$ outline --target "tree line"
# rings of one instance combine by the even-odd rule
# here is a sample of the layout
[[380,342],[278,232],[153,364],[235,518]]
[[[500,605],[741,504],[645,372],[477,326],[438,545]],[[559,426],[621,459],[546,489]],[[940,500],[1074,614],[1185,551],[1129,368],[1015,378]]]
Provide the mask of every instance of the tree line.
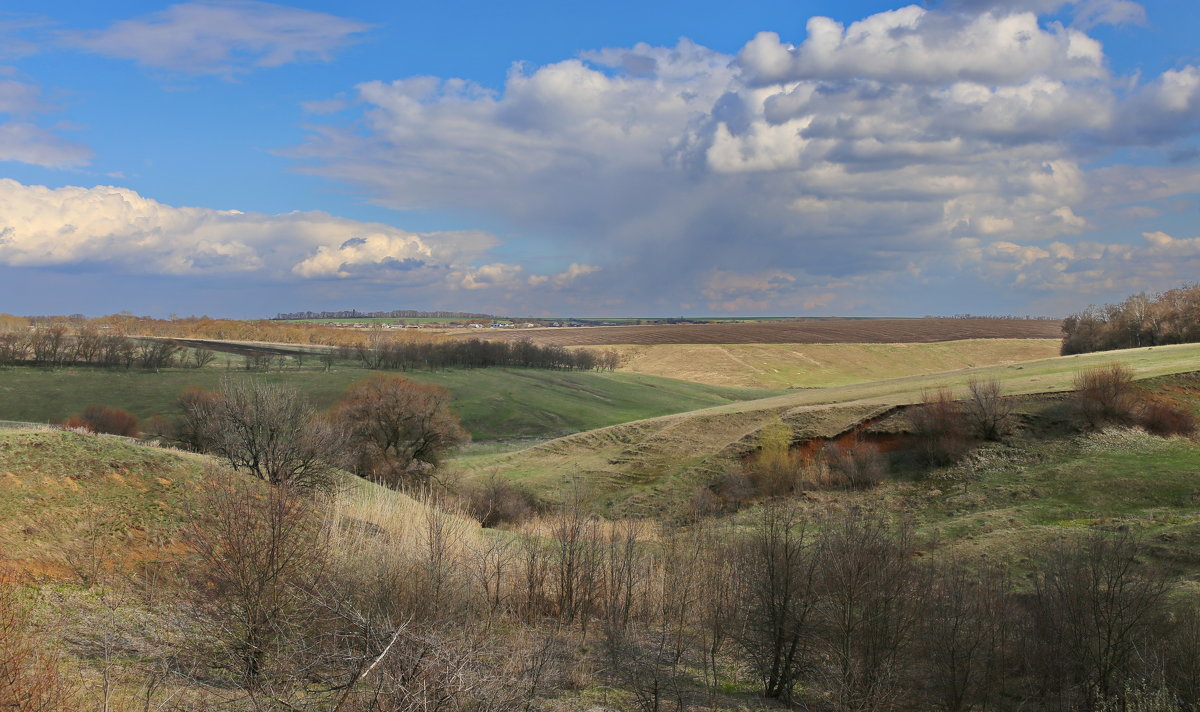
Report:
[[1136,293],[1118,304],[1093,305],[1082,311],[1071,315],[1064,320],[1061,353],[1065,355],[1149,346],[1200,342],[1200,285],[1187,285],[1157,294]]
[[583,349],[570,349],[555,345],[539,345],[527,339],[515,341],[488,341],[479,339],[428,341],[404,340],[373,335],[370,339],[361,342],[352,349],[344,349],[344,355],[356,358],[367,368],[383,370],[437,370],[451,368],[513,367],[564,370],[614,370],[621,364],[619,355],[615,350],[598,351]]
[[73,329],[60,324],[36,328],[0,332],[0,365],[13,365],[24,364],[55,367],[82,365],[129,369],[135,367],[153,369],[176,367],[203,367],[215,360],[215,353],[206,349],[185,349],[178,344],[163,340],[139,339],[89,326]]
[[492,315],[487,314],[452,311],[428,311],[406,310],[376,311],[340,310],[342,311],[304,311],[288,313],[279,313],[272,319],[277,320],[321,319],[364,318],[443,318],[466,319],[494,319]]

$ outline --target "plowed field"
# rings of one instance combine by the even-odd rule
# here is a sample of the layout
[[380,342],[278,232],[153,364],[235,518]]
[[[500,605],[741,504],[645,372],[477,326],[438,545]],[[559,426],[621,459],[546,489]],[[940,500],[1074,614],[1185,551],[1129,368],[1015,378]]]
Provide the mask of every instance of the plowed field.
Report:
[[490,330],[459,334],[459,338],[482,338],[500,340],[529,339],[539,344],[569,346],[684,344],[748,344],[753,343],[806,344],[853,343],[922,343],[985,338],[1061,338],[1061,325],[1059,321],[1034,320],[927,318],[909,319],[804,319],[770,322],[544,328],[517,330]]

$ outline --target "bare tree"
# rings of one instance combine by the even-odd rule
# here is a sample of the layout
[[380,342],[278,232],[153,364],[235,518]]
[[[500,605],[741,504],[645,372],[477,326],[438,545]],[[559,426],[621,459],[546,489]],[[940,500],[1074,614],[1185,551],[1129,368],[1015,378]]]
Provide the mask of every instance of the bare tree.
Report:
[[793,506],[771,503],[764,507],[756,530],[745,542],[738,568],[738,591],[742,620],[733,636],[761,683],[764,696],[790,700],[805,670],[811,664],[812,626],[811,616],[816,604],[816,560],[812,537],[798,510]]
[[225,379],[214,397],[192,397],[184,405],[184,429],[195,436],[207,449],[221,457],[234,469],[247,472],[273,484],[285,484],[295,488],[313,488],[327,485],[335,467],[343,457],[345,438],[341,429],[318,415],[294,390],[250,380]]
[[1015,605],[1007,590],[1006,581],[999,570],[993,569],[976,574],[963,562],[954,561],[935,567],[931,584],[925,594],[918,635],[917,658],[933,703],[946,712],[964,712],[975,708],[988,709],[991,702],[1000,692],[1020,626]]
[[1035,579],[1035,597],[1033,601],[1034,649],[1044,707],[1051,709],[1096,709],[1103,701],[1124,696],[1126,682],[1141,678],[1143,660],[1149,659],[1153,632],[1163,613],[1166,584],[1163,578],[1137,566],[1138,546],[1128,534],[1110,535],[1098,532],[1075,544],[1059,544],[1046,558]]
[[919,614],[923,580],[913,560],[914,545],[909,527],[893,525],[878,515],[848,512],[832,516],[826,523],[819,544],[819,621],[816,638],[824,663],[824,676],[832,694],[835,708],[842,712],[862,712],[887,709],[897,700],[908,677],[903,667]]
[[1011,402],[1003,397],[999,380],[972,378],[968,383],[968,394],[962,402],[962,410],[974,435],[983,440],[1000,440],[1009,434],[1012,429],[1013,407]]

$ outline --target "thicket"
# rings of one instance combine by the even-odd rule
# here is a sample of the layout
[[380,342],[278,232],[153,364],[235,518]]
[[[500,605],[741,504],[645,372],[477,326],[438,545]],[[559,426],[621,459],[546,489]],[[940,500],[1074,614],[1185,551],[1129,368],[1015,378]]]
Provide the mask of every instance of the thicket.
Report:
[[528,340],[508,341],[487,341],[478,339],[431,341],[417,341],[380,336],[363,341],[343,354],[355,357],[367,368],[385,370],[437,370],[451,368],[515,367],[566,370],[615,370],[620,364],[618,352],[611,350],[599,352],[587,349],[569,349],[554,345],[541,346]]
[[1200,285],[1189,285],[1154,295],[1143,293],[1134,294],[1121,303],[1093,306],[1066,318],[1063,323],[1063,338],[1061,353],[1067,355],[1109,350],[1161,345],[1200,342]]
[[532,518],[504,536],[488,536],[431,497],[416,508],[385,499],[315,498],[279,486],[258,491],[216,471],[189,506],[186,558],[151,591],[155,616],[124,610],[118,628],[88,633],[112,638],[121,656],[103,657],[95,645],[90,665],[168,666],[173,686],[146,699],[172,698],[178,709],[328,710],[374,711],[555,709],[548,700],[584,689],[614,691],[605,708],[651,711],[745,707],[746,698],[728,699],[729,688],[749,689],[789,706],[847,712],[924,709],[1083,712],[1143,709],[1149,699],[1169,699],[1168,711],[1197,709],[1200,638],[1196,598],[1171,597],[1163,573],[1142,564],[1142,549],[1128,534],[1089,531],[1031,555],[1028,581],[982,563],[934,556],[907,524],[876,514],[769,504],[730,529],[704,522],[680,530],[648,521],[604,521],[570,501],[557,513]]

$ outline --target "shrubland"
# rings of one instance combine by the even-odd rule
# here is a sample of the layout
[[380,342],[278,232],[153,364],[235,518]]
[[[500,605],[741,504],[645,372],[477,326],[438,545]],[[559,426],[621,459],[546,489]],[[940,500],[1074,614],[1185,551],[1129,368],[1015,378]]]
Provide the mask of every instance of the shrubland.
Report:
[[[793,412],[780,408],[766,421],[715,410],[695,417],[744,441],[732,466],[701,485],[693,507],[644,517],[600,516],[593,472],[572,470],[558,491],[504,472],[460,480],[441,454],[461,438],[444,392],[402,378],[378,376],[352,387],[338,406],[319,411],[286,389],[245,378],[185,393],[169,442],[212,455],[147,447],[129,439],[73,432],[0,432],[0,543],[13,565],[20,637],[38,643],[15,669],[14,690],[59,690],[74,710],[668,710],[805,708],[819,710],[1193,710],[1200,704],[1200,640],[1195,482],[1200,451],[1184,436],[1200,390],[1188,375],[1141,383],[1117,366],[1080,370],[1073,393],[1012,397],[999,382],[979,378],[958,391],[930,388],[917,403],[841,407],[854,426],[801,439]],[[686,454],[688,420],[668,429]]]

